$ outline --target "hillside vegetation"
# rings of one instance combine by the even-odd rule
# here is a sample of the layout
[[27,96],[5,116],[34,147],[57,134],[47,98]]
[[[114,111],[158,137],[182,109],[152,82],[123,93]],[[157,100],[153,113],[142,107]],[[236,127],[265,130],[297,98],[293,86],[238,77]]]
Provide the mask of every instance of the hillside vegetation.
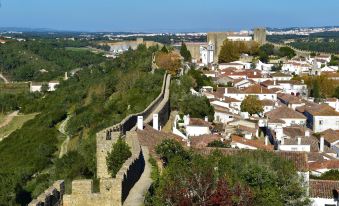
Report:
[[[109,61],[91,53],[73,54],[80,58],[79,62],[95,59],[96,63],[80,71],[73,77],[66,81],[62,81],[55,93],[48,93],[44,95],[29,95],[21,101],[17,101],[17,107],[21,108],[21,112],[28,113],[40,113],[33,119],[28,121],[19,129],[15,131],[0,143],[0,205],[11,205],[26,204],[49,186],[54,180],[65,179],[68,191],[70,182],[75,178],[95,178],[96,171],[95,150],[95,134],[102,129],[121,121],[126,115],[141,111],[154,99],[160,94],[164,71],[158,69],[153,75],[151,71],[152,54],[158,49],[154,48],[148,49],[144,46],[139,46],[136,51],[128,51],[113,61]],[[72,150],[59,159],[59,148],[66,137],[58,131],[57,127],[69,114],[71,117],[67,125],[67,133],[71,135]],[[15,78],[20,78],[21,67],[16,67],[9,69]],[[45,53],[36,46],[32,51],[36,54]],[[68,57],[68,51],[60,50],[61,60],[64,56]],[[90,55],[87,58],[80,55]],[[59,68],[57,63],[55,68]]]

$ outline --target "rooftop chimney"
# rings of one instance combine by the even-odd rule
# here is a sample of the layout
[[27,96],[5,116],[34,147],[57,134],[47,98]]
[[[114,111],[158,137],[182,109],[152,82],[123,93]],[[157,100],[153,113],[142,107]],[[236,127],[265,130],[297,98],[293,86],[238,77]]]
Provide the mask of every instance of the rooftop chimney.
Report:
[[225,90],[225,94],[228,94],[228,88],[226,86]]
[[210,122],[208,120],[208,116],[205,116],[204,120],[206,121],[204,122]]
[[281,140],[281,145],[284,145],[284,137],[282,137]]
[[310,131],[309,130],[305,130],[305,137],[309,137],[310,135]]
[[301,145],[301,137],[298,137],[298,145]]
[[324,137],[321,137],[320,140],[320,145],[319,152],[322,152],[320,153],[324,152]]
[[153,128],[156,130],[160,129],[159,128],[159,121],[158,114],[153,114]]
[[139,130],[143,130],[143,116],[138,116],[137,119],[137,129]]

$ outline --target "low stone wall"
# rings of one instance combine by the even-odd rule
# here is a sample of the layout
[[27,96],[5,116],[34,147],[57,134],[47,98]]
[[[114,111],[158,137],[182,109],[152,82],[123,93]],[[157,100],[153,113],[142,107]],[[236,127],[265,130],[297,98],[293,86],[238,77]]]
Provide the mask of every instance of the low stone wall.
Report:
[[64,205],[62,203],[63,196],[65,192],[65,188],[64,181],[62,180],[57,180],[52,186],[46,190],[35,199],[31,201],[28,205],[29,206],[60,206]]

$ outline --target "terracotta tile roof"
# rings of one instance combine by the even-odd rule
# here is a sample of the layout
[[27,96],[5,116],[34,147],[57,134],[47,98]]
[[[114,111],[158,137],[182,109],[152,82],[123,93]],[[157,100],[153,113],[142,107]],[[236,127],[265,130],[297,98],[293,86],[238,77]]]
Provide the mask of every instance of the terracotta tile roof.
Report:
[[266,113],[265,114],[266,116],[271,119],[306,119],[306,117],[300,113],[293,110],[285,106],[283,106]]
[[243,91],[238,89],[234,87],[228,87],[227,89],[227,93],[230,94],[236,94],[243,93]]
[[266,100],[261,100],[262,105],[265,106],[274,106],[275,104],[275,102],[271,100],[265,99]]
[[339,189],[339,181],[325,180],[313,180],[311,179],[309,183],[309,193],[310,197],[315,198],[333,198],[333,191]]
[[277,73],[272,73],[271,76],[274,77],[293,77],[291,75],[282,73],[280,72],[275,72]]
[[261,140],[249,140],[242,137],[235,135],[233,135],[231,136],[232,142],[235,142],[243,144],[250,146],[255,147],[258,149],[266,150],[269,151],[273,151],[273,145],[265,145],[265,142]]
[[209,127],[210,125],[210,123],[198,118],[190,118],[189,122],[189,126],[196,126]]
[[287,123],[283,120],[279,119],[269,119],[268,122],[271,123],[280,123],[282,124]]
[[339,99],[335,98],[329,98],[325,99],[325,102],[335,102]]
[[298,97],[293,95],[282,93],[281,93],[277,95],[278,99],[281,100],[287,104],[301,104],[301,99]]
[[[311,148],[310,149],[311,152],[319,152],[319,141],[316,137],[310,136],[312,137],[307,137],[301,138],[301,145],[310,145]],[[285,139],[284,144],[287,145],[297,145],[298,143],[298,139],[296,138],[293,138],[289,139]],[[336,154],[336,152],[332,149],[327,146],[324,146],[324,153],[331,153]]]
[[273,89],[269,89],[274,93],[277,93],[283,91],[281,89],[277,88],[271,88]]
[[203,148],[207,147],[208,143],[210,143],[216,140],[221,140],[222,137],[219,135],[200,135],[202,136],[197,136],[191,137],[190,142],[191,140],[191,147],[196,148]]
[[156,156],[155,147],[159,144],[164,140],[167,139],[171,139],[176,140],[181,143],[185,146],[184,142],[183,142],[181,137],[178,136],[173,134],[174,133],[170,133],[154,130],[151,126],[147,125],[146,124],[144,130],[137,130],[137,136],[139,141],[142,146],[147,146],[149,149],[150,153],[151,153]]
[[331,144],[339,140],[339,131],[334,130],[330,129],[324,131],[320,134],[324,137],[324,140]]
[[333,108],[326,104],[317,104],[317,105],[309,107],[305,107],[305,111],[314,116],[339,116],[339,112],[336,112]]
[[274,85],[274,81],[270,80],[266,80],[266,81],[260,83],[261,85],[267,87],[271,85]]
[[322,161],[314,162],[309,163],[309,169],[311,170],[328,169],[339,169],[339,160],[335,159],[336,160],[326,160]]
[[218,87],[214,93],[213,93],[216,98],[223,98],[225,93],[225,88],[223,87]]
[[[305,136],[305,132],[307,129],[301,126],[291,126],[289,127],[284,127],[283,129],[283,133],[287,136],[291,138],[301,137]],[[309,131],[310,133],[311,136],[311,131]]]
[[264,87],[259,85],[260,84],[255,84],[257,85],[253,85],[246,88],[242,90],[244,92],[242,93],[251,94],[271,94],[275,93],[270,90]]
[[331,160],[336,159],[335,157],[328,155],[324,153],[314,152],[309,152],[307,153],[308,159],[308,161],[311,162],[316,162],[320,161]]
[[256,134],[257,130],[257,128],[249,127],[242,125],[238,125],[238,129],[240,129],[240,130],[252,133],[254,136]]
[[242,102],[238,100],[233,98],[228,97],[224,97],[223,103],[224,102],[229,103],[238,102]]

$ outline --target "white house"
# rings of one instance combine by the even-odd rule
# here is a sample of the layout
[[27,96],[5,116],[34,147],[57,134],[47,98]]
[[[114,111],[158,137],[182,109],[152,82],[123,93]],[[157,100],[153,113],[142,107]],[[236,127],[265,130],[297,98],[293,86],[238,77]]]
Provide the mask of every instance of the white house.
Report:
[[47,83],[32,82],[30,82],[30,92],[41,92],[42,90],[42,86],[45,84],[47,84],[48,88],[47,92],[48,91],[51,92],[56,90],[57,86],[60,84],[59,81],[51,81]]
[[273,68],[274,64],[268,64],[264,63],[259,60],[257,64],[256,65],[256,69],[262,71],[264,73],[268,73],[272,70],[272,66]]
[[322,132],[328,129],[339,130],[339,112],[336,111],[331,107],[326,104],[318,104],[314,106],[304,106],[300,108],[297,108],[298,111],[303,112],[306,117],[307,117],[307,126],[313,129],[313,132],[317,133]]
[[225,88],[225,92],[224,96],[227,97],[233,98],[241,101],[245,99],[245,97],[253,95],[253,96],[257,96],[259,100],[266,100],[264,99],[276,101],[277,99],[277,94],[274,92],[266,88],[259,85],[260,84],[256,84],[249,87],[240,90],[236,88]]
[[188,117],[187,122],[185,122],[186,133],[189,137],[192,136],[199,136],[204,135],[211,134],[211,132],[209,128],[210,126],[210,122],[209,124],[208,119],[202,120],[203,119],[193,118]]
[[293,80],[285,81],[268,80],[263,82],[260,84],[266,87],[266,88],[271,89],[276,88],[281,90],[281,92],[293,95],[300,96],[307,96],[308,92],[307,87],[307,85],[302,82],[297,81]]
[[281,120],[285,123],[283,123],[283,127],[286,127],[294,125],[306,125],[306,117],[300,113],[289,108],[284,106],[277,108],[269,112],[265,113],[266,114],[264,115],[270,119],[274,120],[276,119]]
[[338,112],[339,112],[339,100],[336,98],[327,98],[329,99],[325,99],[324,103],[328,104],[329,106],[333,108]]
[[272,78],[273,82],[274,80],[279,81],[287,81],[291,80],[293,76],[292,75],[279,72],[275,72],[277,73],[272,73],[270,74]]

